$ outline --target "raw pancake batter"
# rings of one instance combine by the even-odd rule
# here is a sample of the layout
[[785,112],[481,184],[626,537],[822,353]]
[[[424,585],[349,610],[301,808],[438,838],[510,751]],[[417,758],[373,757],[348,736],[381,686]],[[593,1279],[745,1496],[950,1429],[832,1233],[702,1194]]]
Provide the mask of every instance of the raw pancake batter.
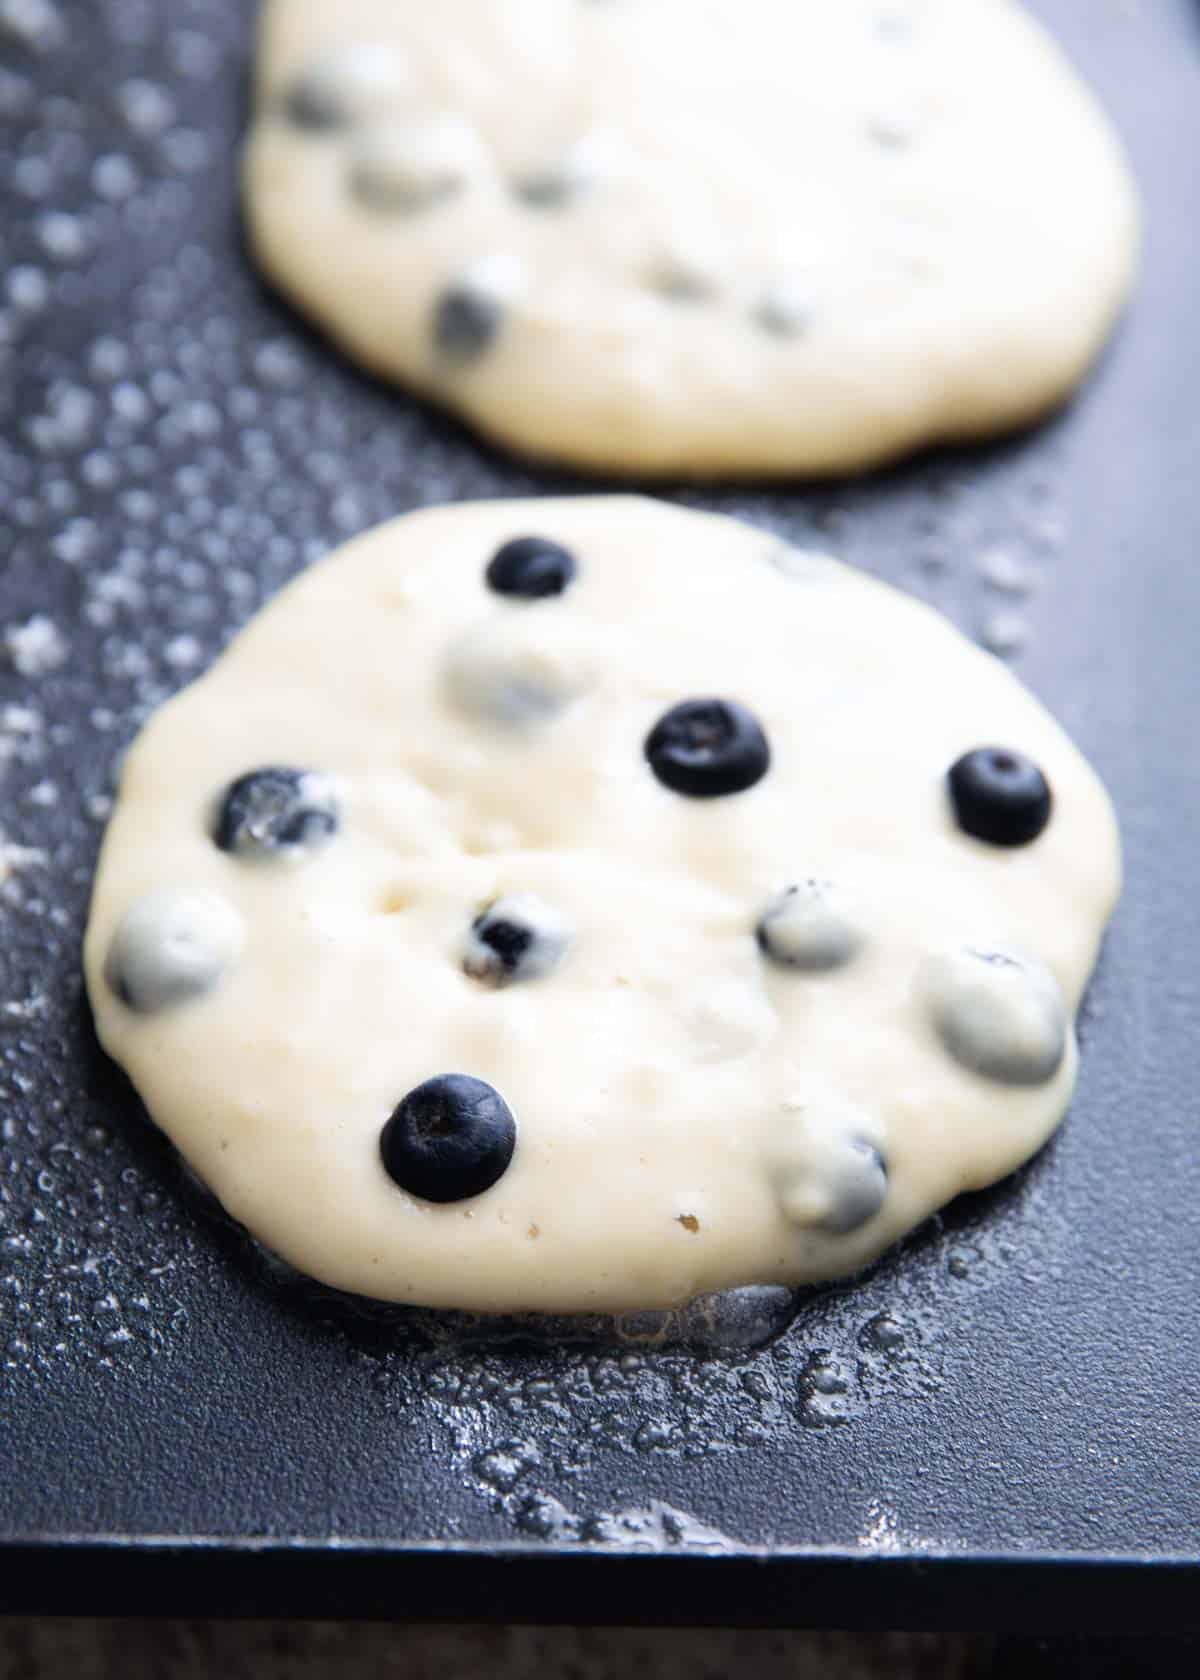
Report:
[[868,466],[934,440],[969,438],[1017,426],[1048,410],[1075,386],[1106,337],[1130,285],[1136,239],[1135,194],[1106,118],[1045,33],[1011,0],[442,0],[267,0],[262,19],[256,119],[244,166],[251,244],[272,279],[365,366],[440,400],[513,449],[586,467],[627,473],[818,474]]
[[418,513],[376,530],[300,578],[242,634],[211,671],[153,718],[129,753],[100,865],[86,945],[87,981],[102,1041],[222,1204],[273,1250],[330,1285],[386,1299],[474,1309],[601,1309],[662,1305],[726,1286],[850,1274],[958,1192],[1000,1179],[1037,1149],[1065,1113],[1077,1072],[1073,1019],[1119,886],[1119,839],[1104,789],[1059,728],[1007,670],[923,604],[737,522],[631,497],[473,504]]

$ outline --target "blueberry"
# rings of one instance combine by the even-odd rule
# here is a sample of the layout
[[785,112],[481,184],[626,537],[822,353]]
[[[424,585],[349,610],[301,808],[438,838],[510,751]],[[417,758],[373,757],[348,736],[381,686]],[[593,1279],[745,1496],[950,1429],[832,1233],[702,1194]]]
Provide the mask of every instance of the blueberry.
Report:
[[488,565],[485,575],[488,586],[497,594],[529,600],[541,599],[562,594],[576,578],[578,570],[577,562],[570,551],[549,539],[533,536],[511,539],[499,549]]
[[681,304],[695,304],[712,299],[719,289],[719,274],[709,250],[686,243],[669,242],[655,254],[646,273],[647,284],[664,299]]
[[863,939],[834,884],[812,879],[784,889],[770,899],[757,925],[756,936],[762,952],[779,966],[816,973],[841,968],[857,954]]
[[440,205],[462,190],[463,182],[450,167],[441,171],[431,168],[422,173],[415,169],[407,171],[383,158],[366,155],[357,160],[348,177],[349,191],[365,209],[384,214],[393,213],[413,214]]
[[469,283],[461,282],[451,286],[441,294],[435,306],[433,324],[433,340],[438,352],[448,360],[460,363],[471,362],[486,352],[500,332],[505,317],[501,300],[492,293]]
[[935,1029],[948,1053],[966,1069],[1001,1085],[1032,1088],[1050,1082],[1058,1072],[1066,1055],[1068,1040],[1067,1012],[1057,980],[1043,965],[1009,951],[968,948],[928,958],[920,977]]
[[463,965],[467,975],[497,986],[543,978],[559,964],[570,945],[570,934],[559,916],[534,895],[515,895],[497,900],[476,917],[467,936]]
[[541,211],[556,211],[568,208],[593,188],[605,168],[607,147],[596,135],[585,135],[541,167],[517,179],[512,186],[518,200],[529,208]]
[[480,166],[480,142],[474,129],[460,118],[446,117],[367,127],[353,148],[348,177],[349,192],[366,208],[379,213],[412,214],[433,209],[466,190]]
[[515,183],[514,192],[519,201],[531,208],[539,210],[559,210],[565,208],[579,195],[579,184],[563,171],[547,170],[524,177]]
[[472,926],[472,932],[485,947],[496,957],[504,971],[510,975],[514,974],[534,943],[533,930],[517,922],[492,914],[478,918]]
[[516,1146],[516,1121],[506,1102],[492,1086],[466,1074],[445,1074],[430,1079],[410,1091],[397,1106],[381,1132],[380,1147],[384,1167],[395,1183],[413,1195],[434,1203],[449,1203],[477,1196],[495,1184],[507,1170]]
[[205,995],[217,985],[240,952],[245,937],[242,921],[224,899],[211,892],[167,889],[150,893],[132,905],[118,925],[104,966],[105,981],[116,996],[134,1013],[154,1014]]
[[782,1212],[801,1228],[815,1229],[831,1236],[845,1236],[857,1231],[880,1212],[888,1192],[888,1167],[879,1147],[855,1124],[853,1116],[818,1110],[807,1116],[797,1136],[802,1148],[799,1158],[786,1162],[780,1190]]
[[332,78],[317,72],[309,72],[292,83],[283,96],[283,111],[289,123],[296,128],[312,133],[331,133],[348,125],[351,116]]
[[282,109],[285,119],[298,129],[317,135],[332,134],[349,128],[359,120],[372,114],[388,114],[403,100],[411,82],[411,72],[402,57],[385,44],[361,40],[308,65],[283,92]]
[[957,821],[965,833],[988,843],[1004,847],[1019,847],[1035,841],[1047,827],[1052,811],[1052,793],[1041,768],[1020,753],[1003,748],[987,747],[968,752],[953,765],[948,774],[949,789]]
[[274,857],[314,850],[328,841],[337,831],[341,822],[338,802],[327,779],[319,774],[288,767],[272,766],[248,772],[232,783],[222,798],[213,836],[218,848],[244,858]]
[[847,1235],[861,1228],[878,1214],[886,1198],[888,1187],[887,1167],[881,1152],[865,1138],[856,1136],[847,1138],[842,1158],[831,1176],[830,1185],[835,1204],[818,1227],[829,1235]]
[[753,311],[753,319],[764,332],[781,339],[795,339],[807,332],[812,324],[813,310],[810,298],[795,287],[783,283],[767,291],[759,300]]
[[754,786],[766,773],[770,765],[770,748],[760,724],[748,710],[736,702],[708,698],[685,701],[673,708],[660,719],[645,741],[644,753],[657,779],[670,790],[695,798],[714,798],[743,792]]
[[548,724],[588,687],[593,677],[587,653],[567,635],[545,635],[536,615],[519,612],[501,615],[500,623],[489,619],[456,639],[446,651],[443,672],[447,695],[454,705],[481,721],[511,729],[531,729]]

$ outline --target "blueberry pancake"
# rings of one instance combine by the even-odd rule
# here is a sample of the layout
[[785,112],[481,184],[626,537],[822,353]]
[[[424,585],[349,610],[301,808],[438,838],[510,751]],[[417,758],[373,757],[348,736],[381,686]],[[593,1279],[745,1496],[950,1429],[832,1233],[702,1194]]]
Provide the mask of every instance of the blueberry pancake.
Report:
[[1132,280],[1138,218],[1126,163],[1104,116],[1053,43],[1013,0],[337,0],[266,0],[262,17],[256,113],[244,167],[251,244],[269,276],[363,365],[440,401],[516,451],[596,469],[634,474],[794,474],[860,469],[929,442],[1000,432],[1038,416],[1073,389],[1105,339]]
[[206,675],[152,717],[128,755],[99,868],[86,944],[87,981],[101,1038],[171,1138],[233,1216],[293,1265],[335,1287],[383,1299],[480,1310],[645,1308],[752,1281],[798,1283],[854,1272],[959,1192],[998,1180],[1034,1153],[1065,1114],[1076,1076],[1074,1017],[1119,887],[1119,839],[1107,795],[1081,755],[1012,674],[928,608],[875,581],[739,523],[630,496],[473,504],[419,512],[371,532],[301,577],[249,626]]

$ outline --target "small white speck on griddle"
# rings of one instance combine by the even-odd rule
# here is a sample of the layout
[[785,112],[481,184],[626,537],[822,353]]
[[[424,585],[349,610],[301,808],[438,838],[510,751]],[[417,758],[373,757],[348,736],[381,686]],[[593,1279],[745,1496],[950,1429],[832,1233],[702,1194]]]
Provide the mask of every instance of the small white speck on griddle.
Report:
[[63,665],[69,654],[69,644],[52,620],[43,614],[35,614],[23,624],[10,626],[3,632],[3,645],[8,661],[20,675],[34,679]]
[[66,34],[62,16],[51,0],[0,0],[0,40],[6,40],[33,52],[47,52],[60,45]]

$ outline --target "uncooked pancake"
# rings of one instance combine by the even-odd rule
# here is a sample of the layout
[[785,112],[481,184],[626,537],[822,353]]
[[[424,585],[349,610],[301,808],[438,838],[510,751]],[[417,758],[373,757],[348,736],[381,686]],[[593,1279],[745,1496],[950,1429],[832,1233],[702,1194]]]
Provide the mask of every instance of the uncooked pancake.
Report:
[[1119,886],[1119,841],[1108,798],[1085,760],[1013,675],[928,608],[885,586],[737,522],[634,497],[479,503],[415,513],[362,537],[291,584],[196,683],[152,717],[129,753],[100,863],[86,945],[87,982],[102,1043],[129,1073],[152,1114],[229,1211],[275,1253],[331,1286],[383,1299],[481,1310],[649,1308],[750,1281],[796,1283],[854,1272],[959,1192],[993,1183],[1031,1155],[1065,1114],[1076,1076],[1075,1014]]
[[1027,423],[1072,390],[1104,341],[1130,285],[1136,239],[1135,197],[1121,150],[1101,110],[1046,33],[1012,0],[450,0],[428,6],[409,0],[267,0],[262,19],[256,116],[244,167],[250,240],[266,273],[363,365],[446,404],[498,441],[530,455],[620,473],[794,474],[864,468],[935,440],[973,438]]

